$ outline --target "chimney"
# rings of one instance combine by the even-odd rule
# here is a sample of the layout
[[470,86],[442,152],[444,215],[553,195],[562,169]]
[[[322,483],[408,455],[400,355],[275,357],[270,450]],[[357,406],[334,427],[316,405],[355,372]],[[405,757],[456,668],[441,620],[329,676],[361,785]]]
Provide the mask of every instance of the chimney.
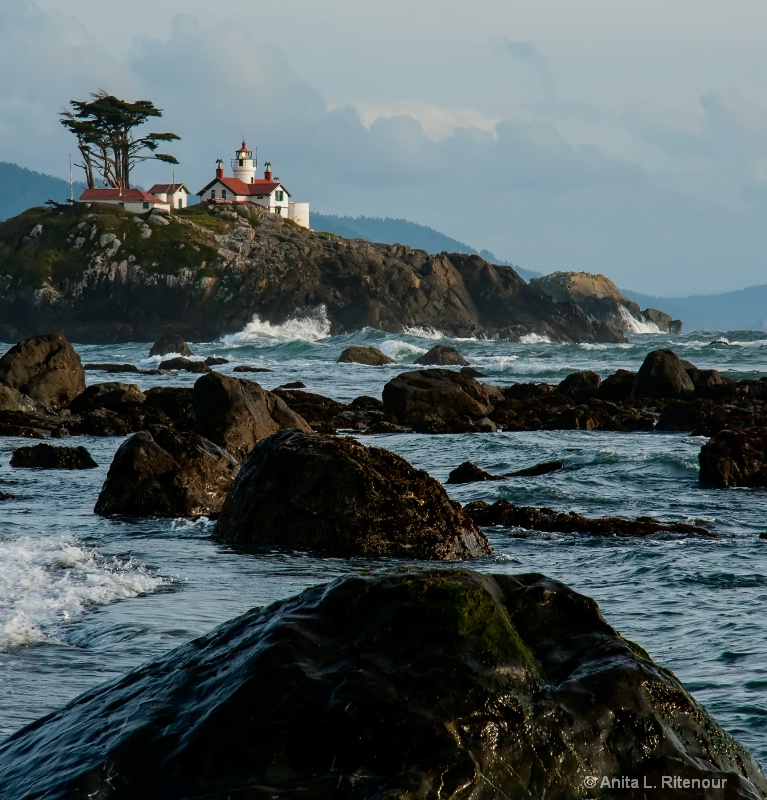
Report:
[[216,179],[223,179],[224,176],[223,161],[221,158],[216,161]]
[[265,170],[264,177],[266,181],[270,181],[272,180],[272,176],[271,163],[269,162],[265,162]]

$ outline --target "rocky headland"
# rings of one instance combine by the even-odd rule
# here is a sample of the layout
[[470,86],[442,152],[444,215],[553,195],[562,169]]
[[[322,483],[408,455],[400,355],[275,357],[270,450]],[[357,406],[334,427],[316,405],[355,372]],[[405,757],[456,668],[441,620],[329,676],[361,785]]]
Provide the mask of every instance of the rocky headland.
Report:
[[309,231],[283,218],[250,206],[193,206],[170,215],[154,212],[136,216],[116,206],[77,204],[33,209],[0,224],[0,339],[13,340],[53,330],[63,332],[70,340],[88,342],[151,341],[164,334],[206,341],[241,330],[256,316],[273,324],[314,313],[326,316],[332,334],[370,327],[397,332],[408,326],[427,326],[454,336],[497,336],[514,339],[533,333],[559,341],[623,341],[626,324],[618,310],[625,298],[604,299],[605,279],[591,275],[598,295],[591,301],[585,291],[555,292],[549,283],[527,284],[512,268],[490,264],[478,256],[453,253],[432,254],[405,246],[377,244]]

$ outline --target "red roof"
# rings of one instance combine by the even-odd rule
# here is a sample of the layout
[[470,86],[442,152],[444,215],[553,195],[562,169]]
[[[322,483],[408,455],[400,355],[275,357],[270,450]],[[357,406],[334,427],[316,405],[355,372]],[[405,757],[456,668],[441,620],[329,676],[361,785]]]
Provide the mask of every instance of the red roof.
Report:
[[282,188],[289,196],[290,194],[280,183],[263,179],[257,179],[251,183],[247,183],[239,179],[231,177],[225,177],[214,179],[196,194],[201,195],[217,182],[221,184],[237,196],[242,196],[249,197],[270,195],[276,188]]
[[154,204],[167,205],[167,202],[160,199],[146,192],[136,189],[97,188],[93,189],[85,189],[80,196],[79,201],[108,202],[147,202]]

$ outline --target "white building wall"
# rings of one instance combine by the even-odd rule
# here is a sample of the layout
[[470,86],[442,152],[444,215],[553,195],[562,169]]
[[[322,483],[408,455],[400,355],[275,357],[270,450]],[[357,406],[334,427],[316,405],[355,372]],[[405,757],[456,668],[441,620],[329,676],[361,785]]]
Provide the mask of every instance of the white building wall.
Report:
[[299,225],[306,228],[310,228],[310,204],[305,202],[289,202],[289,218],[291,219]]

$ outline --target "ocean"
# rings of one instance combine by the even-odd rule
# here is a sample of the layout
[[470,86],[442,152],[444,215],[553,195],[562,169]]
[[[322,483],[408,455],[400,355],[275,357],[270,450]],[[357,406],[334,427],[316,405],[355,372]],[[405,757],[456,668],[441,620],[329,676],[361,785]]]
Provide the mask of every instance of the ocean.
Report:
[[[592,516],[653,517],[702,525],[720,534],[716,540],[663,535],[645,539],[538,533],[497,527],[486,530],[495,553],[467,565],[482,572],[545,573],[596,599],[607,622],[672,670],[723,726],[767,766],[767,542],[758,536],[767,529],[767,489],[716,490],[699,487],[697,455],[706,439],[683,434],[543,431],[444,435],[390,434],[360,437],[363,442],[395,451],[443,482],[452,468],[468,459],[489,472],[505,472],[552,460],[564,461],[565,469],[548,475],[446,487],[459,502],[500,499]],[[211,540],[212,523],[206,519],[102,519],[91,512],[120,438],[78,437],[62,444],[84,444],[99,465],[97,469],[67,472],[10,468],[9,457],[26,439],[0,438],[0,488],[16,497],[0,504],[0,736],[4,737],[96,685],[141,664],[247,610],[294,594],[306,587],[361,570],[389,570],[412,562],[318,557],[309,553],[276,551],[245,556]],[[590,369],[604,377],[620,368],[636,370],[650,350],[668,347],[700,368],[714,368],[735,379],[767,376],[767,334],[753,331],[699,332],[670,337],[638,324],[626,344],[557,344],[533,335],[520,342],[445,339],[438,331],[415,329],[397,335],[373,330],[329,337],[327,321],[321,316],[274,326],[255,320],[246,330],[216,342],[192,344],[195,357],[224,356],[232,362],[216,368],[227,375],[240,363],[274,370],[250,376],[267,389],[299,379],[311,391],[347,402],[362,394],[380,398],[384,384],[437,342],[453,345],[494,384],[504,386],[518,382],[559,382],[572,371]],[[161,360],[148,357],[149,344],[75,345],[84,362],[132,363],[147,369]],[[111,375],[89,370],[87,383],[120,380],[147,388],[156,385],[192,385],[198,376],[184,372],[171,376]],[[342,350],[351,345],[375,345],[397,361],[382,367],[335,363]]]

